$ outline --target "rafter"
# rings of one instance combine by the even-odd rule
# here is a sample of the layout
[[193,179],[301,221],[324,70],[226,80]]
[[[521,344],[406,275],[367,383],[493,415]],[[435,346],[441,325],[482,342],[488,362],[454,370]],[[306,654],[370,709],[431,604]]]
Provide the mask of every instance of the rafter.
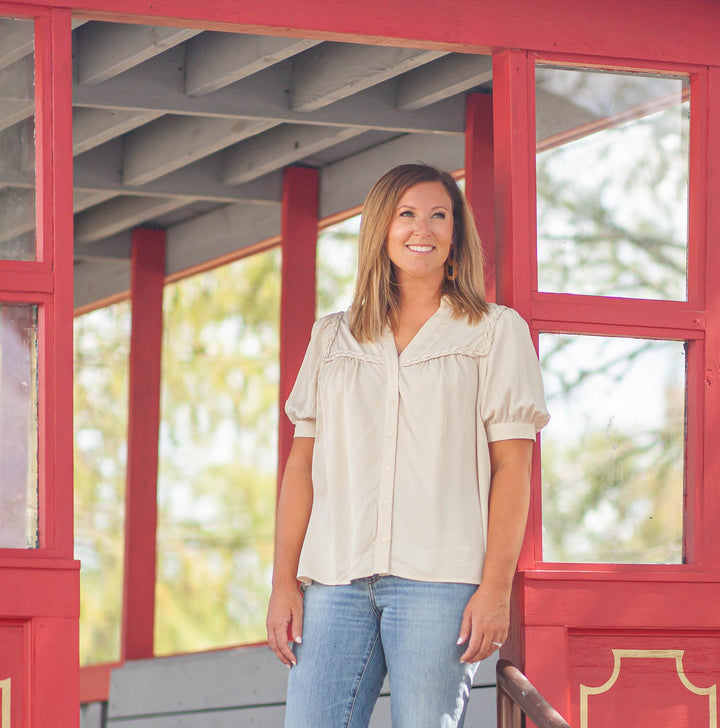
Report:
[[398,108],[408,111],[416,110],[463,92],[492,80],[492,57],[464,54],[450,54],[431,63],[424,67],[408,72],[399,81],[397,100]]
[[73,83],[73,105],[82,107],[144,111],[161,111],[165,113],[234,118],[272,120],[278,122],[348,126],[368,126],[382,130],[402,132],[436,132],[462,135],[464,131],[464,101],[457,96],[413,113],[396,109],[396,88],[393,81],[381,84],[314,112],[296,112],[289,107],[287,91],[292,79],[292,61],[284,61],[227,87],[203,96],[191,97],[184,93],[183,48],[175,48],[144,64],[98,86],[91,87]]
[[202,31],[172,27],[95,22],[77,31],[78,76],[80,84],[97,85],[139,64],[196,35]]
[[24,57],[33,53],[34,47],[34,39],[33,22],[29,20],[0,18],[0,68],[4,68]]
[[226,153],[223,174],[223,181],[228,184],[237,184],[248,181],[293,163],[347,139],[357,136],[366,130],[361,127],[348,128],[311,126],[294,124],[277,127],[255,137],[232,148]]
[[189,42],[186,48],[186,93],[191,96],[200,96],[219,89],[286,59],[317,45],[320,41],[266,36],[206,32]]
[[262,120],[256,121],[168,116],[132,132],[125,137],[124,148],[123,183],[131,185],[141,185],[158,178],[228,146],[275,126],[275,122]]
[[73,152],[76,156],[110,140],[121,136],[162,116],[162,112],[156,111],[129,111],[81,108],[75,107],[73,111]]
[[292,86],[292,108],[296,111],[308,112],[318,109],[443,56],[444,52],[392,47],[379,47],[351,44],[325,43],[303,55],[294,66]]
[[129,229],[152,218],[182,207],[190,203],[193,199],[169,198],[144,198],[118,197],[96,206],[77,215],[75,219],[75,241],[82,243],[89,243],[109,237],[124,230]]

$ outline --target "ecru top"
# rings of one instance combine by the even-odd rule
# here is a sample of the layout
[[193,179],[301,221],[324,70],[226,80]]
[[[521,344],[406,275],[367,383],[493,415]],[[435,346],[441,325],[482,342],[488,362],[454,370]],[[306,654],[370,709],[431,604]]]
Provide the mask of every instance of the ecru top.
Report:
[[514,310],[490,303],[489,313],[475,326],[454,316],[450,304],[444,299],[436,313],[428,320],[399,356],[389,326],[375,342],[359,343],[350,332],[348,312],[332,314],[316,321],[306,354],[285,410],[295,427],[295,437],[315,437],[312,467],[313,505],[299,563],[298,578],[304,583],[345,584],[356,578],[388,574],[416,580],[480,584],[487,542],[488,502],[491,475],[488,442],[506,439],[533,439],[549,419],[537,357],[526,324]]

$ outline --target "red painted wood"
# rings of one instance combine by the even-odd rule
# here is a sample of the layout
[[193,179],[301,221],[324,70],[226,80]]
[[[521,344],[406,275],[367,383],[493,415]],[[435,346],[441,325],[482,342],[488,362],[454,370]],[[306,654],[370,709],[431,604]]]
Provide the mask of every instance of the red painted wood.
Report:
[[[499,303],[513,307],[527,320],[531,319],[531,291],[536,289],[534,263],[534,191],[533,178],[535,145],[534,110],[530,104],[534,96],[527,52],[513,50],[497,53],[493,56],[494,152],[496,228],[496,295]],[[532,568],[541,555],[540,469],[535,466],[528,523],[519,561],[519,569]]]
[[488,301],[496,301],[496,276],[494,184],[493,142],[493,104],[492,95],[473,93],[467,95],[466,104],[465,148],[465,195],[473,210],[477,227],[482,241],[485,255],[485,294]]
[[283,181],[281,231],[282,241],[282,274],[280,328],[280,402],[279,433],[278,488],[280,483],[293,438],[293,427],[284,412],[284,404],[291,391],[306,349],[315,315],[316,287],[316,257],[318,222],[319,180],[317,170],[299,167],[289,167],[284,170]]
[[[699,634],[680,629],[657,634],[635,634],[611,631],[596,634],[571,632],[568,638],[570,659],[568,667],[570,691],[573,696],[572,725],[587,725],[593,728],[615,728],[619,725],[668,726],[675,728],[717,726],[711,707],[711,696],[700,692],[720,683],[720,661],[718,648],[719,633]],[[582,701],[583,685],[587,693]]]
[[82,704],[93,702],[103,702],[108,701],[111,675],[113,669],[120,666],[121,662],[86,666],[80,667],[80,678],[79,701]]
[[[554,708],[567,720],[570,715],[569,694],[566,688],[569,679],[567,661],[559,660],[554,663],[551,670],[547,670],[547,654],[566,654],[568,647],[567,630],[563,627],[546,627],[526,626],[525,631],[525,642],[526,646],[525,667],[527,673],[533,675],[533,683],[537,689]],[[534,727],[534,723],[527,721],[528,728]]]
[[703,307],[683,302],[599,297],[577,295],[533,292],[531,296],[533,321],[542,321],[542,327],[555,325],[576,327],[579,331],[595,325],[607,326],[606,334],[624,334],[628,327],[651,329],[667,332],[663,338],[681,338],[690,333],[692,339],[701,335],[707,323]]
[[[669,572],[654,578],[648,573],[599,573],[584,575],[569,573],[551,578],[537,578],[536,572],[525,572],[525,625],[574,627],[586,629],[620,628],[629,630],[666,629],[720,630],[720,626],[716,606],[720,597],[720,583],[707,575],[695,574],[695,579],[690,579],[688,575]],[[547,658],[547,669],[558,656],[548,653]]]
[[534,0],[506,0],[481,5],[474,0],[366,0],[360,5],[349,6],[338,12],[336,0],[286,0],[270,3],[260,0],[247,0],[240,4],[233,0],[215,0],[209,3],[199,3],[194,0],[27,0],[30,6],[72,6],[80,16],[154,23],[161,17],[177,25],[221,27],[227,23],[247,32],[315,37],[366,42],[414,40],[414,45],[436,45],[448,49],[459,46],[486,52],[491,48],[506,47],[585,54],[601,51],[610,56],[669,60],[688,63],[720,63],[720,49],[717,43],[717,29],[720,25],[720,8],[714,0],[660,0],[656,2],[612,0],[600,3],[583,0],[555,0],[540,12]]
[[720,68],[711,68],[708,76],[709,122],[707,129],[707,167],[712,173],[707,176],[707,229],[706,272],[707,278],[706,301],[707,326],[705,348],[705,416],[704,429],[706,445],[703,460],[703,489],[698,506],[702,525],[704,566],[709,569],[720,570],[720,539],[717,525],[720,521],[720,496],[717,485],[720,481],[720,450],[717,446],[717,440],[720,429],[720,212],[717,202],[720,198],[720,99]]
[[72,557],[74,545],[73,512],[73,431],[72,422],[73,400],[73,227],[72,202],[73,198],[72,151],[72,48],[71,40],[70,13],[63,10],[52,11],[50,22],[52,50],[51,102],[52,116],[50,145],[52,152],[50,177],[52,193],[51,201],[52,259],[54,275],[54,298],[48,325],[52,327],[54,343],[54,357],[52,371],[55,391],[52,400],[55,409],[47,415],[51,431],[46,438],[49,443],[52,436],[52,451],[47,453],[48,475],[53,481],[56,527],[54,546],[60,556]]
[[34,655],[31,694],[31,726],[39,728],[54,726],[65,728],[76,728],[79,724],[79,703],[77,654],[78,630],[78,614],[62,619],[36,618],[32,624],[32,650]]
[[157,506],[158,437],[159,431],[162,327],[162,304],[165,269],[165,231],[139,228],[132,233],[131,289],[131,318],[132,322],[130,352],[128,447],[126,501],[124,584],[121,653],[123,660],[149,657],[153,655]]

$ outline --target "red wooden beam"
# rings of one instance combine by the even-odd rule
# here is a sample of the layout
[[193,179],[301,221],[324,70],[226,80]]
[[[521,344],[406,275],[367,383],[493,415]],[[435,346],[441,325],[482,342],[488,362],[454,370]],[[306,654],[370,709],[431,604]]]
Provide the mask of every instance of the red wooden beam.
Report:
[[162,303],[165,268],[165,231],[152,229],[134,229],[132,236],[131,288],[131,314],[132,322],[130,352],[128,446],[126,502],[124,583],[121,659],[135,659],[153,656],[156,553],[158,443],[160,409],[162,318]]
[[72,7],[77,17],[155,23],[160,19],[175,25],[222,30],[230,27],[250,33],[320,37],[332,40],[403,45],[403,40],[413,40],[415,46],[487,52],[493,48],[522,48],[548,52],[590,53],[599,52],[620,58],[660,59],[691,63],[720,63],[720,46],[717,42],[717,29],[720,25],[720,5],[714,0],[663,0],[627,2],[623,0],[555,0],[539,4],[534,0],[500,0],[480,3],[474,0],[365,0],[360,4],[350,4],[339,13],[337,0],[243,0],[218,0],[202,3],[194,0],[26,0],[29,6]]
[[282,246],[282,278],[280,324],[280,403],[279,436],[278,488],[280,483],[293,438],[293,426],[284,414],[284,404],[291,391],[306,349],[315,315],[316,299],[316,257],[318,222],[319,177],[316,169],[297,167],[289,167],[284,170],[283,181],[281,226]]
[[535,231],[534,179],[531,171],[534,167],[535,144],[534,111],[531,104],[534,94],[530,84],[529,62],[526,52],[512,50],[494,54],[493,61],[495,199],[496,203],[497,297],[500,303],[516,308],[526,319],[530,319],[530,292],[535,289],[536,271],[533,267]]
[[720,481],[720,450],[717,446],[717,438],[720,431],[720,211],[717,204],[720,194],[720,127],[717,122],[720,118],[720,68],[711,68],[708,77],[709,119],[716,121],[707,127],[707,168],[715,173],[707,175],[707,220],[706,309],[707,323],[705,347],[705,402],[704,427],[703,490],[696,504],[696,512],[702,523],[704,567],[716,571],[720,570],[720,543],[717,526],[720,515],[720,491],[717,486]]
[[54,389],[54,409],[47,422],[52,432],[41,440],[49,445],[41,455],[47,458],[46,472],[50,473],[54,491],[56,530],[53,544],[59,555],[68,558],[72,556],[74,547],[73,504],[73,306],[73,246],[72,81],[72,41],[69,11],[53,10],[50,17],[50,32],[52,56],[52,73],[50,87],[50,106],[42,112],[51,114],[50,168],[44,173],[51,183],[51,258],[54,275],[54,301],[47,325],[51,327],[54,344],[54,358],[51,364]]
[[472,93],[467,96],[466,104],[465,151],[465,194],[473,210],[477,227],[482,241],[485,255],[485,278],[486,300],[496,301],[495,207],[493,147],[493,100],[491,95],[487,94]]

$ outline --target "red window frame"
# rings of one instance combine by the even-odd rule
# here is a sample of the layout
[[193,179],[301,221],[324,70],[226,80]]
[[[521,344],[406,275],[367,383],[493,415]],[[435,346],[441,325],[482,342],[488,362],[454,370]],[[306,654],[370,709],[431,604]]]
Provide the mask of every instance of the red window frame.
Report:
[[[717,458],[705,449],[709,412],[717,411],[718,403],[705,373],[714,369],[709,351],[717,350],[718,327],[717,304],[709,294],[720,286],[716,251],[708,243],[712,213],[708,164],[713,155],[717,156],[718,134],[713,138],[707,121],[711,102],[708,67],[688,64],[655,63],[564,54],[503,51],[495,57],[494,68],[496,104],[494,125],[502,138],[496,139],[498,195],[501,237],[510,242],[509,250],[500,253],[499,289],[501,301],[515,307],[529,321],[536,345],[540,332],[634,337],[689,342],[687,347],[684,548],[683,565],[556,563],[542,560],[542,514],[539,447],[535,454],[531,511],[520,563],[522,570],[578,571],[703,571],[718,561],[717,546],[711,544],[711,528],[720,513],[720,500],[706,484],[712,483],[707,473],[718,470]],[[660,301],[546,292],[538,292],[535,157],[535,66],[539,64],[624,72],[652,73],[689,77],[691,86],[688,219],[688,293],[686,301]]]
[[0,301],[38,305],[38,453],[39,547],[35,549],[4,549],[0,551],[0,560],[17,557],[36,559],[51,557],[73,558],[72,475],[72,352],[73,256],[72,218],[72,119],[70,10],[38,8],[29,16],[27,6],[1,3],[0,12],[5,16],[34,20],[35,41],[35,129],[36,199],[36,261],[0,261]]

